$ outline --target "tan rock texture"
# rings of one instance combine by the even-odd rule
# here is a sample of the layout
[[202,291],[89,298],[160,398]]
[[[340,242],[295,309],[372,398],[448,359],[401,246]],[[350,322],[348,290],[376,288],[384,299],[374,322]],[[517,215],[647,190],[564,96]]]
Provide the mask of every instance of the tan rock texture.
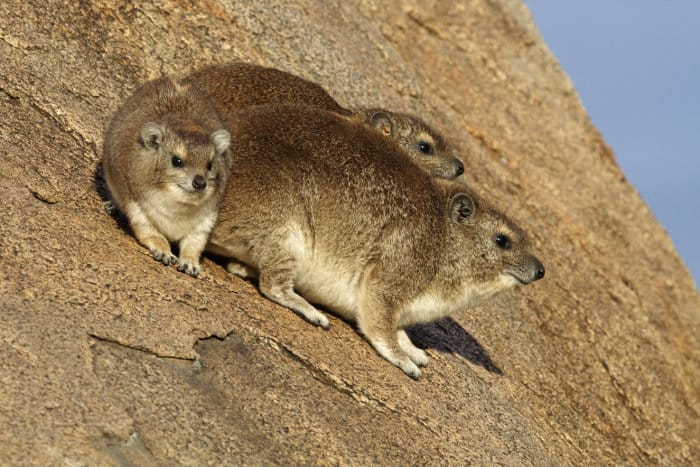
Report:
[[[670,239],[617,166],[612,153],[590,121],[572,85],[543,42],[524,4],[517,0],[423,1],[162,1],[148,2],[3,0],[0,4],[0,459],[2,465],[409,464],[700,464],[700,297]],[[544,280],[442,321],[413,329],[412,336],[433,358],[420,381],[413,381],[377,355],[350,325],[334,318],[327,333],[259,296],[254,285],[227,274],[219,264],[204,259],[202,277],[194,279],[156,262],[102,206],[98,167],[104,128],[110,116],[139,84],[168,72],[182,77],[198,65],[243,60],[287,70],[320,83],[344,106],[379,106],[418,114],[442,130],[463,157],[469,182],[528,231],[548,272]]]

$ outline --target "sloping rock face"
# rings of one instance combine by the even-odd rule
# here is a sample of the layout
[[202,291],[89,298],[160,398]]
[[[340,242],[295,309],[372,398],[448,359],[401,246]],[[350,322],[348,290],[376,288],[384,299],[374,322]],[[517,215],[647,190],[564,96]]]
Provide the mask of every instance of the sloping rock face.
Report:
[[[700,299],[692,280],[667,235],[618,168],[610,150],[590,122],[569,80],[548,51],[523,4],[517,0],[425,1],[282,2],[176,1],[143,2],[6,0],[0,3],[0,200],[0,465],[148,465],[246,463],[397,464],[453,463],[560,464],[646,463],[697,464],[700,460]],[[242,60],[283,69],[320,83],[344,106],[379,106],[418,114],[443,131],[465,161],[468,182],[529,232],[548,272],[544,280],[438,322],[411,330],[411,336],[433,357],[421,380],[413,381],[378,356],[350,325],[333,318],[331,331],[320,330],[259,296],[253,285],[230,275],[209,259],[197,280],[154,262],[121,224],[102,210],[98,167],[104,128],[110,116],[138,84],[166,73],[183,76],[199,65]]]

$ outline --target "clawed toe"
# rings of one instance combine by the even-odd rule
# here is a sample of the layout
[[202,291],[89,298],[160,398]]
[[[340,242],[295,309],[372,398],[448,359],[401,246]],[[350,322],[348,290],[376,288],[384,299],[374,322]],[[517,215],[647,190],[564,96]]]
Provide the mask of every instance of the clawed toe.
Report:
[[167,266],[169,266],[177,263],[177,257],[169,252],[164,252],[160,250],[154,249],[150,249],[151,253],[154,258],[155,259],[160,262]]
[[177,265],[177,270],[185,273],[193,277],[197,277],[201,271],[201,267],[197,264],[190,261],[180,261]]

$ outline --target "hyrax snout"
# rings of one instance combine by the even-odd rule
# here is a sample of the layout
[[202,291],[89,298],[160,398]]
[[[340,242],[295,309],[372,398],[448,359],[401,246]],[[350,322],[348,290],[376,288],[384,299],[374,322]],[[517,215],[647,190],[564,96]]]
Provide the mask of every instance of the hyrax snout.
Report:
[[209,95],[217,110],[225,117],[251,106],[271,104],[276,105],[303,105],[325,110],[347,116],[355,116],[383,135],[396,140],[404,147],[406,154],[416,162],[420,167],[436,177],[454,179],[464,173],[464,167],[461,161],[454,156],[439,132],[417,117],[408,114],[392,112],[384,109],[363,109],[349,110],[342,107],[319,85],[289,73],[248,63],[234,63],[222,65],[213,65],[197,71],[185,78],[185,82]]
[[543,277],[542,264],[533,256],[523,232],[461,184],[432,177],[405,155],[403,147],[395,140],[383,137],[356,119],[308,107],[259,107],[242,110],[230,127],[237,149],[230,186],[221,202],[218,219],[206,249],[239,262],[238,274],[257,274],[262,295],[294,311],[313,323],[328,329],[328,318],[310,303],[321,305],[335,314],[357,322],[360,331],[380,355],[412,377],[420,377],[419,367],[428,363],[428,354],[412,344],[404,329],[412,324],[428,322],[476,304],[496,293]]
[[[206,96],[178,83],[170,78],[164,78],[147,83],[137,90],[114,116],[105,133],[103,164],[105,178],[114,204],[126,216],[137,240],[150,250],[154,258],[166,265],[177,264],[177,269],[195,277],[200,273],[199,259],[216,218],[218,202],[228,182],[230,136]],[[170,242],[179,244],[179,259],[171,252]]]

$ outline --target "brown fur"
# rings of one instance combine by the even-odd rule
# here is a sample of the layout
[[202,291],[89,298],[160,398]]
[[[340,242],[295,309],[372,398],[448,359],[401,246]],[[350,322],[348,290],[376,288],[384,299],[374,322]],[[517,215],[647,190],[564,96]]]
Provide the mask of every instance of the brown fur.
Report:
[[410,157],[422,168],[437,177],[452,179],[461,175],[464,170],[463,163],[453,156],[445,140],[439,133],[422,120],[412,115],[392,112],[384,109],[360,109],[353,111],[343,108],[319,85],[289,73],[274,69],[246,63],[235,63],[224,65],[213,65],[197,71],[183,80],[210,96],[218,111],[226,118],[238,111],[252,106],[269,104],[286,105],[304,105],[325,110],[346,116],[354,116],[362,120],[383,135],[396,139],[404,148]]
[[[221,203],[219,217],[206,249],[244,263],[235,270],[242,275],[257,272],[261,294],[295,311],[313,323],[328,328],[328,319],[308,302],[320,304],[339,315],[358,322],[360,331],[382,356],[414,378],[421,376],[417,365],[427,364],[428,354],[412,345],[404,329],[409,325],[433,320],[477,303],[495,293],[521,283],[529,283],[545,274],[541,264],[529,251],[527,240],[519,229],[458,183],[432,178],[409,159],[396,141],[384,138],[356,120],[310,107],[254,107],[241,112],[230,126],[237,150],[230,187]],[[496,234],[507,235],[511,248],[500,248],[494,241]]]
[[[138,241],[148,248],[156,259],[168,265],[177,263],[178,269],[196,277],[200,270],[199,259],[216,218],[218,202],[225,190],[229,175],[230,155],[228,150],[230,136],[206,96],[165,77],[148,83],[137,89],[113,117],[105,133],[103,160],[104,175],[112,198],[111,203],[125,214]],[[179,259],[171,252],[170,242],[179,242],[180,252]]]

